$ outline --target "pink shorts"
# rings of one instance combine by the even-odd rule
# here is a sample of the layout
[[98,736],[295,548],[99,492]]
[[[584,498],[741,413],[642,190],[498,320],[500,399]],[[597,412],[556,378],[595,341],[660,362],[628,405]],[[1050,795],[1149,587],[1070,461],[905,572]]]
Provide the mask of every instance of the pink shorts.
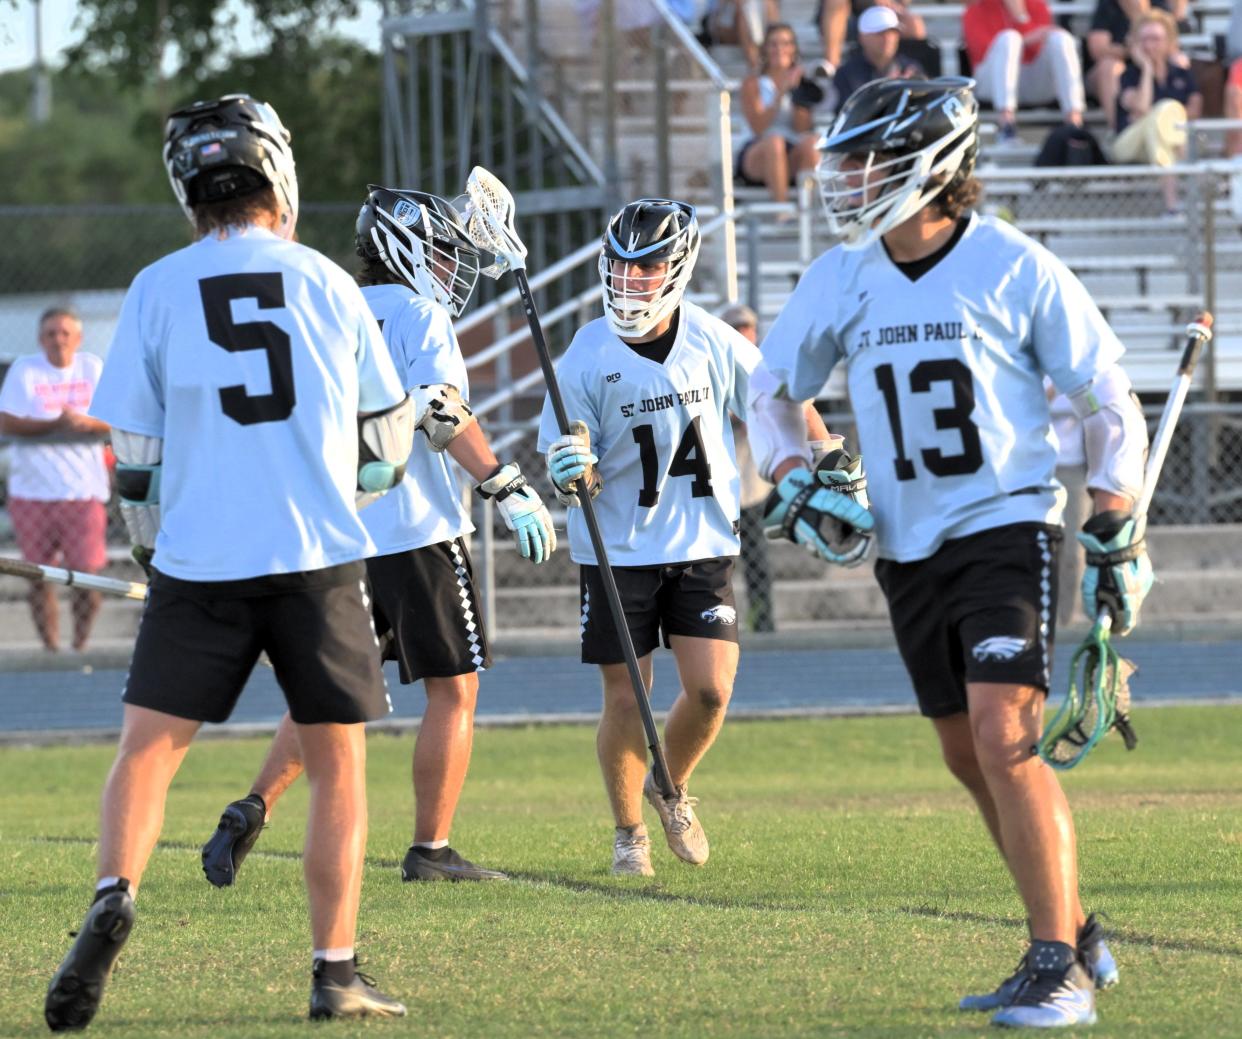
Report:
[[92,500],[70,501],[46,501],[11,498],[8,505],[20,551],[27,561],[45,565],[59,565],[69,569],[98,573],[106,564],[106,511],[103,503]]
[[1242,57],[1235,60],[1229,68],[1227,84],[1233,87],[1242,89]]

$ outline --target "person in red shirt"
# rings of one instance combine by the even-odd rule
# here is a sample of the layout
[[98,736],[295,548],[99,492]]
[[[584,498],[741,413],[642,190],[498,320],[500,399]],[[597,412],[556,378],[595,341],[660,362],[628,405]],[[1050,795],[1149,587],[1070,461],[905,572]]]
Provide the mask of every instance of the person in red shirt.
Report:
[[1056,100],[1067,123],[1081,125],[1085,102],[1081,63],[1075,39],[1066,31],[1053,25],[1045,0],[975,0],[963,13],[963,35],[977,85],[976,94],[982,100],[991,101],[998,118],[998,143],[1005,145],[1016,141],[1015,113],[1019,103],[1045,103]]

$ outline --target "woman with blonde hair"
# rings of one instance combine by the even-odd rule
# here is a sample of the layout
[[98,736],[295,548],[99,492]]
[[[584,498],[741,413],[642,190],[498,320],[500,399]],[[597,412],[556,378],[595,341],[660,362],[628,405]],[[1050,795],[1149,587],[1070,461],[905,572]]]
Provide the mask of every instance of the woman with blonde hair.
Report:
[[[1180,48],[1177,24],[1168,12],[1154,8],[1135,21],[1129,40],[1130,59],[1121,77],[1116,112],[1117,135],[1112,148],[1114,161],[1121,163],[1148,163],[1163,167],[1172,166],[1182,153],[1186,140],[1186,121],[1200,117],[1203,100],[1190,69],[1182,67],[1174,60]],[[1173,216],[1180,211],[1175,178],[1167,177],[1161,181],[1166,213]]]

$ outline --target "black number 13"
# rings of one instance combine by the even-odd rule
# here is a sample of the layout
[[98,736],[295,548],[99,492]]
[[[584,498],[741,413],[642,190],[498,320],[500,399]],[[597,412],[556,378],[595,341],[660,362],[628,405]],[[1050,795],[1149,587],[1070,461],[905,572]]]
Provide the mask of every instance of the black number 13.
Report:
[[[947,382],[953,387],[953,403],[951,407],[933,409],[936,430],[952,430],[960,433],[962,452],[947,455],[937,448],[925,448],[920,451],[923,464],[935,476],[967,475],[976,471],[984,464],[979,432],[971,417],[975,402],[973,379],[969,368],[959,359],[923,360],[911,370],[909,380],[911,393],[927,393],[935,383]],[[894,462],[898,481],[913,480],[916,475],[915,464],[906,456],[901,412],[895,375],[892,364],[882,364],[875,369],[876,381],[884,397],[896,453]]]

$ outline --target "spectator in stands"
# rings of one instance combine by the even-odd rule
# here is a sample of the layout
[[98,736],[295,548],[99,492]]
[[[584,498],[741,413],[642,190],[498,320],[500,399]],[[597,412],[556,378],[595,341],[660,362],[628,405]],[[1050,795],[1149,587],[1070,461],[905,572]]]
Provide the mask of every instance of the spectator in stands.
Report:
[[1082,70],[1076,40],[1066,31],[1054,25],[1045,0],[974,0],[963,13],[963,33],[979,99],[991,102],[997,114],[998,144],[1005,146],[1016,142],[1016,110],[1019,104],[1057,102],[1066,123],[1080,127],[1085,106]]
[[[1226,37],[1226,59],[1230,62],[1225,90],[1223,116],[1232,119],[1242,119],[1242,0],[1235,0],[1232,9]],[[1226,134],[1226,153],[1229,158],[1242,154],[1242,130],[1232,130]]]
[[[1113,160],[1122,163],[1149,163],[1159,166],[1171,166],[1180,157],[1186,142],[1185,122],[1201,115],[1202,99],[1190,69],[1179,66],[1173,59],[1179,52],[1178,30],[1172,15],[1163,10],[1154,9],[1136,19],[1130,42],[1130,60],[1121,75],[1115,113],[1117,136],[1113,144]],[[1172,216],[1180,212],[1175,178],[1167,177],[1162,180],[1166,213]]]
[[1185,22],[1188,0],[1098,0],[1087,38],[1087,50],[1092,62],[1089,85],[1104,112],[1110,129],[1115,130],[1116,101],[1119,90],[1119,81],[1128,57],[1131,22],[1155,7],[1168,11],[1180,26]]
[[866,9],[858,18],[858,35],[859,47],[836,72],[834,84],[841,104],[862,85],[876,79],[924,77],[925,72],[917,61],[899,54],[900,33],[898,16],[891,6],[877,5]]
[[[922,40],[926,38],[926,28],[923,19],[910,9],[908,0],[820,0],[815,20],[819,26],[824,49],[824,61],[830,72],[834,72],[841,66],[844,43],[854,40],[858,21],[851,19],[851,14],[858,17],[867,9],[877,5],[890,8],[897,16],[900,39]],[[845,94],[839,100],[845,101]]]
[[784,203],[788,198],[789,188],[803,171],[814,170],[818,162],[810,106],[796,102],[795,95],[803,81],[803,69],[799,63],[796,35],[787,23],[769,25],[764,37],[762,62],[759,72],[746,76],[741,87],[741,107],[751,132],[738,154],[735,168],[739,177],[745,184],[767,187],[773,200]]
[[761,63],[760,43],[764,34],[764,26],[780,21],[780,0],[711,0],[708,8],[706,24],[709,37],[713,43],[736,44],[742,51],[749,70],[756,71]]
[[[773,486],[760,477],[753,461],[745,426],[734,418],[732,422],[737,464],[741,482],[739,532],[741,543],[740,557],[747,593],[749,628],[757,633],[774,631],[774,609],[772,599],[772,578],[767,542],[763,532],[763,506]],[[728,306],[719,316],[753,344],[758,345],[757,315],[751,307],[739,303]]]
[[[19,358],[13,363],[0,390],[0,433],[14,438],[8,486],[10,515],[21,554],[27,561],[95,573],[105,566],[106,503],[110,494],[102,440],[110,427],[86,414],[103,366],[100,357],[80,352],[83,327],[75,312],[55,306],[40,316],[38,338],[42,353]],[[36,629],[45,648],[52,653],[60,649],[58,604],[52,585],[32,582],[29,600]],[[84,650],[101,603],[98,592],[75,588],[70,591],[74,628],[72,648]]]

